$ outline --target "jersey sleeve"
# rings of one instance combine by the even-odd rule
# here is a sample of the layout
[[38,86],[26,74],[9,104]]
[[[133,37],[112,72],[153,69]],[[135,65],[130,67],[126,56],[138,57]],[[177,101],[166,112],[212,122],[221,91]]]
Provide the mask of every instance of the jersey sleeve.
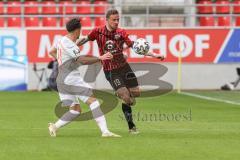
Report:
[[96,39],[97,35],[97,28],[93,29],[88,35],[88,39],[91,41],[94,41]]
[[125,30],[123,32],[123,37],[124,41],[128,47],[132,47],[134,42],[130,39],[128,34],[127,34]]

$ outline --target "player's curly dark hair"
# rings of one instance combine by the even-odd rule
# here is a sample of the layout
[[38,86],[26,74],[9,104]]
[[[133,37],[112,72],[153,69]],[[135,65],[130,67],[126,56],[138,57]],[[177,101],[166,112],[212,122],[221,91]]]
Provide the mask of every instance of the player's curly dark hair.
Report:
[[115,9],[111,9],[107,11],[106,15],[106,19],[110,19],[108,18],[112,15],[119,14],[118,12],[119,11]]
[[66,28],[68,32],[71,32],[77,29],[81,28],[81,22],[80,18],[73,18],[69,20],[66,24]]

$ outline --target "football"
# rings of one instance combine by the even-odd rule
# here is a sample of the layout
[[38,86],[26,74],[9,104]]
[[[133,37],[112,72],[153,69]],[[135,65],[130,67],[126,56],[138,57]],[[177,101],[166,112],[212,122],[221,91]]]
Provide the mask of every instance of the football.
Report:
[[143,55],[147,54],[150,48],[149,42],[147,42],[144,38],[140,38],[138,39],[134,42],[133,47],[134,52],[138,54]]

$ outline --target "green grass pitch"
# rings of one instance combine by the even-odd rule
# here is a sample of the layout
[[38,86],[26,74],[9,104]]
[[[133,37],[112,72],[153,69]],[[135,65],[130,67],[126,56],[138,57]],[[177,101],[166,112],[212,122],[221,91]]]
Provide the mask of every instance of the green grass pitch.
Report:
[[[58,137],[54,138],[50,137],[48,133],[48,122],[52,122],[58,120],[54,114],[54,107],[58,100],[58,95],[54,92],[0,92],[0,160],[74,160],[120,160],[173,160],[240,160],[240,105],[236,105],[220,102],[206,100],[178,94],[174,92],[161,96],[150,98],[139,98],[137,104],[134,108],[134,116],[137,126],[141,133],[138,135],[129,135],[126,123],[124,121],[119,101],[118,107],[106,115],[109,128],[112,131],[122,135],[122,138],[100,138],[100,132],[96,125],[95,121],[74,122],[58,131]],[[225,92],[215,91],[213,92],[195,92],[195,93],[233,101],[239,101],[240,92]]]

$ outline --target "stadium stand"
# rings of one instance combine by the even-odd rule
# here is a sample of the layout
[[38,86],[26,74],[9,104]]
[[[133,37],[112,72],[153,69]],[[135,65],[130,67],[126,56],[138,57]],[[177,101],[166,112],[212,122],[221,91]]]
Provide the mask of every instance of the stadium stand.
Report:
[[215,22],[214,17],[208,17],[202,16],[204,17],[199,17],[199,20],[200,26],[214,26],[215,24]]
[[4,8],[3,4],[5,3],[1,2],[0,3],[0,14],[4,14]]
[[213,6],[211,5],[213,5],[212,1],[206,0],[202,0],[198,1],[198,6],[199,4],[198,9],[198,13],[201,14],[212,14],[213,12]]
[[21,27],[22,26],[22,22],[20,17],[8,17],[7,20],[7,26],[10,27]]
[[37,14],[39,13],[39,6],[38,8],[39,4],[37,1],[27,1],[23,3],[25,4],[23,5],[27,5],[24,7],[24,14],[30,14],[28,15]]
[[62,1],[58,3],[62,6],[59,7],[59,13],[62,14],[74,14],[75,13],[75,9],[74,4],[72,1]]
[[94,14],[105,14],[105,12],[108,6],[107,7],[107,2],[103,1],[95,1],[94,4]]
[[226,14],[230,13],[230,2],[227,0],[217,0],[216,3],[217,4],[216,9],[216,13],[219,14]]
[[239,14],[240,12],[240,0],[236,0],[232,2],[234,3],[232,4],[236,5],[233,7],[233,13],[235,14]]
[[58,26],[57,23],[57,18],[55,17],[43,17],[42,20],[42,26],[47,27],[54,27]]
[[0,18],[0,27],[4,27],[4,18]]
[[94,23],[95,21],[95,26],[101,26],[105,24],[105,18],[103,17],[96,17]]
[[36,0],[38,1],[30,0],[4,0],[0,2],[0,27],[55,27],[53,26],[63,27],[65,22],[71,17],[80,16],[83,20],[82,22],[84,27],[93,27],[97,25],[102,25],[105,23],[104,14],[108,8],[115,7],[121,12],[121,25],[125,27],[166,27],[205,26],[226,27],[235,26],[239,26],[240,0],[197,0],[196,2],[192,0],[150,0],[146,2],[145,0],[123,0],[119,1],[115,0]]
[[91,6],[90,2],[86,1],[82,1],[75,3],[78,5],[76,9],[76,13],[81,14],[91,14],[92,13],[91,9],[92,11],[92,4]]
[[235,22],[235,26],[236,26],[240,27],[240,17],[236,17]]
[[40,26],[40,22],[39,18],[35,17],[27,17],[24,19],[25,23],[25,27],[36,27]]
[[7,14],[21,14],[21,2],[17,1],[11,1],[7,2]]
[[228,16],[219,16],[221,17],[217,17],[217,20],[218,24],[217,22],[218,26],[230,26],[231,24],[230,17]]
[[57,10],[57,3],[56,3],[53,1],[45,1],[40,4],[42,4],[41,11],[42,14],[57,14],[58,13]]

